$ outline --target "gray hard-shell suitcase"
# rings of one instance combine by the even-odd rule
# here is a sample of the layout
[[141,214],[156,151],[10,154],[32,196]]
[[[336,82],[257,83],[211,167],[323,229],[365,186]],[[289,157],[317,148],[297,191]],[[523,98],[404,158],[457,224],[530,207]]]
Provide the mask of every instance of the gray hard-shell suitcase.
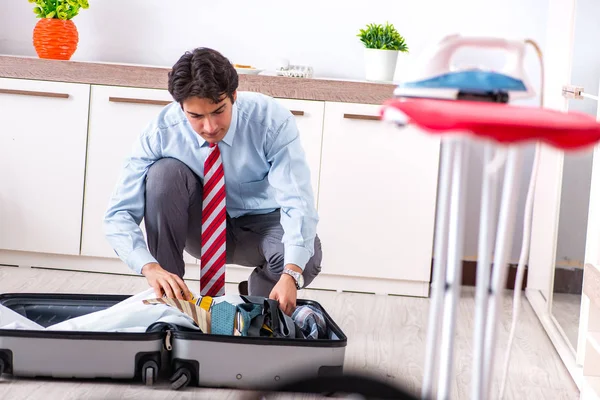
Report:
[[[322,376],[342,375],[347,337],[319,303],[315,301],[298,299],[297,306],[310,305],[321,311],[327,326],[327,339],[318,339],[219,335],[188,331],[173,330],[168,332],[167,342],[171,352],[171,366],[174,373],[171,378],[171,386],[175,391],[188,385],[217,388],[255,389],[269,389],[297,379],[301,377],[306,378]],[[264,298],[241,296],[250,302],[263,301]]]
[[[145,333],[50,331],[0,329],[0,376],[4,373],[20,376],[34,377],[140,379],[149,386],[156,381],[161,368],[172,368],[171,385],[173,389],[180,389],[190,384],[200,386],[256,389],[269,388],[302,377],[342,374],[347,338],[318,302],[298,299],[296,305],[311,305],[321,311],[327,323],[327,339],[279,338],[207,334],[159,322]],[[47,326],[108,308],[131,297],[124,295],[28,294],[0,294],[0,304],[43,326]]]
[[[6,329],[0,329],[0,377],[3,373],[27,377],[86,378],[141,379],[146,385],[151,385],[156,381],[161,365],[166,336],[165,332],[130,333],[108,332],[46,331]],[[45,327],[73,318],[105,309],[125,300],[130,296],[113,295],[55,294],[0,294],[0,304]]]

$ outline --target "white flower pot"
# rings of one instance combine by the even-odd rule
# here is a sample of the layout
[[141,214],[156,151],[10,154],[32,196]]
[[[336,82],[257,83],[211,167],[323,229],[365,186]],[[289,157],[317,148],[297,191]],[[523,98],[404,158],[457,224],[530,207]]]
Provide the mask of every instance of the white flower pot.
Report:
[[393,80],[397,62],[399,51],[395,50],[385,50],[365,48],[364,56],[365,58],[365,79],[371,81],[388,82]]

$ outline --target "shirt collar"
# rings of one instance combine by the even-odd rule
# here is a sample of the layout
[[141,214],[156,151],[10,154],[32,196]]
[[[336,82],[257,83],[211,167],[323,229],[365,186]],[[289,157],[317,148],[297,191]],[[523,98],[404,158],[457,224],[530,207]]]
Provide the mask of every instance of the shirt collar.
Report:
[[232,104],[231,122],[228,131],[222,141],[226,143],[227,145],[232,146],[233,140],[236,133],[237,124],[238,116],[237,102],[236,102]]

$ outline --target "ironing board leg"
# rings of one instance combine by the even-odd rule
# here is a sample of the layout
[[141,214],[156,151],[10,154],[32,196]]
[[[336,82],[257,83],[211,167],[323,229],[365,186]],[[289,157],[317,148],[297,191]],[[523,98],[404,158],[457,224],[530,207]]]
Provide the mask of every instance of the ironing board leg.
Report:
[[458,142],[453,164],[452,188],[449,219],[450,227],[448,234],[448,264],[446,272],[446,284],[444,290],[443,320],[441,341],[440,370],[438,389],[438,399],[450,399],[453,365],[453,349],[456,320],[456,310],[460,294],[462,277],[462,265],[464,230],[464,218],[467,188],[467,167],[469,156],[469,143],[465,138],[461,138]]
[[433,399],[434,387],[434,375],[437,370],[438,360],[438,349],[444,292],[445,275],[446,271],[449,212],[450,187],[451,183],[454,152],[456,144],[451,140],[442,140],[441,163],[436,223],[433,272],[431,292],[431,303],[429,311],[424,375],[421,393],[422,399]]
[[522,152],[518,147],[514,147],[509,150],[504,181],[494,256],[494,264],[492,282],[490,288],[485,335],[484,365],[485,371],[483,386],[486,394],[481,398],[490,398],[494,368],[494,358],[497,322],[499,318],[499,312],[502,302],[502,296],[507,279],[508,265],[508,256],[511,251],[519,189],[522,158]]
[[484,344],[485,320],[487,311],[488,293],[490,282],[491,259],[494,240],[494,230],[496,219],[497,177],[497,172],[488,172],[487,169],[493,158],[495,145],[488,143],[484,149],[482,189],[479,233],[478,244],[478,260],[476,282],[475,309],[472,376],[471,399],[483,399],[484,363]]

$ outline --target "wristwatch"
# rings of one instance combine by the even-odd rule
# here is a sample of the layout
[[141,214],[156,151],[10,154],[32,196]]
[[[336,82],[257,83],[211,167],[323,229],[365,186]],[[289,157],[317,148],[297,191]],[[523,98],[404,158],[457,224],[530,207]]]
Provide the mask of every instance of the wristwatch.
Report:
[[303,287],[304,283],[303,277],[301,273],[294,271],[290,269],[284,268],[283,273],[285,273],[293,277],[296,284],[296,288],[299,290]]

